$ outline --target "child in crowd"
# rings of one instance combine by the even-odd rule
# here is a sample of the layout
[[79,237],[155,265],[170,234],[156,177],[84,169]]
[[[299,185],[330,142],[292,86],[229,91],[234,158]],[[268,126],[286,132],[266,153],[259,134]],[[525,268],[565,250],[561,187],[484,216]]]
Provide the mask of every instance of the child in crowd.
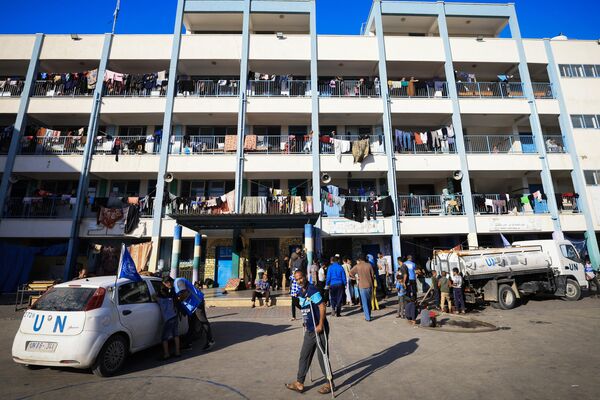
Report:
[[396,318],[400,318],[405,319],[405,306],[406,288],[403,279],[402,274],[398,273],[396,276],[396,283],[395,285],[397,290],[398,302],[398,312]]
[[175,344],[175,357],[180,357],[180,347],[178,319],[173,298],[170,294],[169,289],[163,285],[157,295],[156,300],[159,306],[161,312],[163,324],[162,335],[162,340],[163,356],[160,360],[166,360],[170,358],[169,345],[169,340],[173,337]]

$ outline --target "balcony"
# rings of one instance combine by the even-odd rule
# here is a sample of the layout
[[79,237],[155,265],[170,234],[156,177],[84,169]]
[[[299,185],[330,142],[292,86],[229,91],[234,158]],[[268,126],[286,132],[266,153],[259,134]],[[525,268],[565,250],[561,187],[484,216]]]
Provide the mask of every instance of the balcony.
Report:
[[75,80],[70,82],[62,83],[62,81],[55,82],[48,80],[39,80],[34,83],[32,97],[56,98],[75,97],[80,97],[91,96],[93,92],[93,89],[89,89],[86,82],[86,85],[81,85]]
[[8,198],[4,214],[5,218],[47,218],[72,219],[72,207],[70,203],[71,196],[62,196],[58,197],[36,197]]
[[398,197],[399,212],[401,216],[441,216],[464,215],[463,199],[462,195],[402,195]]
[[487,98],[491,99],[518,98],[525,98],[522,82],[458,82],[457,84],[458,97],[463,98]]
[[320,154],[336,154],[335,145],[330,141],[332,140],[341,142],[340,149],[341,154],[351,154],[353,143],[363,139],[369,139],[370,150],[371,154],[385,154],[384,135],[371,135],[367,136],[353,135],[336,135],[332,137],[328,136],[321,136],[319,141],[320,147]]
[[21,80],[7,79],[0,82],[0,97],[18,97],[21,95],[23,88],[25,82]]
[[215,79],[204,79],[200,80],[180,80],[178,84],[178,91],[177,96],[214,97],[234,97],[239,96],[239,80]]
[[306,196],[306,201],[302,201],[302,196],[275,196],[271,197],[259,196],[247,196],[242,199],[240,214],[280,215],[313,214],[313,208],[312,197]]
[[[549,214],[547,200],[542,200],[532,199],[533,196],[523,195],[511,196],[507,198],[506,194],[473,194],[473,200],[474,212],[479,215],[483,214],[500,215],[504,214],[515,215]],[[521,199],[525,197],[529,198],[529,202],[523,203]]]
[[564,139],[561,135],[545,135],[544,137],[545,141],[545,145],[547,153],[568,153],[568,151]]
[[[340,206],[335,203],[331,200],[327,199],[328,192],[323,192],[324,199],[322,199],[322,215],[325,217],[337,217],[345,215],[347,211],[351,214],[353,214],[355,210],[346,210],[346,201],[350,200],[354,202],[361,202],[366,204],[368,200],[368,196],[337,196],[344,200],[344,206]],[[386,196],[376,196],[375,207],[375,218],[378,217],[383,218],[383,214],[377,206],[378,202]],[[365,218],[369,215],[369,218],[373,217],[373,214],[368,212],[368,209],[365,213]]]
[[258,80],[252,80],[248,82],[248,95],[255,97],[305,97],[311,95],[311,82],[308,80],[282,80],[278,81]]
[[318,84],[319,94],[320,97],[339,97],[362,98],[380,97],[380,81],[368,81],[363,79],[357,80],[333,80],[326,82],[322,81]]
[[149,140],[147,136],[117,136],[113,137],[97,137],[94,151],[96,155],[132,155],[155,154],[159,154],[161,145],[160,142],[155,142],[154,139]]
[[465,135],[464,138],[466,152],[474,154],[537,154],[537,151],[533,136],[521,135]]
[[25,137],[21,144],[21,150],[20,154],[27,155],[70,155],[74,154],[79,155],[83,154],[87,136],[61,136],[59,137]]
[[170,154],[182,154],[186,155],[199,154],[225,154],[225,135],[217,136],[207,136],[195,135],[191,136],[176,137],[170,147]]
[[416,87],[411,89],[408,85],[403,85],[403,82],[410,83],[407,81],[395,81],[388,85],[389,87],[390,97],[395,98],[448,98],[448,91],[447,82],[443,81],[436,81],[423,87]]

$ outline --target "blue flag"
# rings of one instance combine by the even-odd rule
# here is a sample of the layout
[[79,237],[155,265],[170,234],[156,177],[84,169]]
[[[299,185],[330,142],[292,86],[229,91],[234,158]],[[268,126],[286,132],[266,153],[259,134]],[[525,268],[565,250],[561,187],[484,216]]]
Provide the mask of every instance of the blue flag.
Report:
[[124,247],[119,268],[119,273],[118,278],[126,278],[138,282],[143,280],[137,271],[135,264],[131,256],[126,247]]
[[511,245],[510,243],[502,233],[500,233],[501,239],[504,247],[511,247]]

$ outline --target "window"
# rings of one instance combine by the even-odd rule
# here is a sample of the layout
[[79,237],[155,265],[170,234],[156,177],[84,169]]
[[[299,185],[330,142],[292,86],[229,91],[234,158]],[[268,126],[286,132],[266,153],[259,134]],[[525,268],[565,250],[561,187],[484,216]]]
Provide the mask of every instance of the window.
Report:
[[586,184],[589,185],[595,186],[596,185],[600,185],[600,171],[588,170],[584,170],[584,175]]
[[225,182],[223,181],[211,181],[209,182],[208,183],[208,197],[211,198],[217,197],[221,196],[225,194]]
[[279,126],[254,126],[251,132],[251,133],[255,135],[265,136],[280,136],[281,134],[281,127]]
[[83,288],[62,287],[58,288],[52,288],[45,293],[40,299],[33,304],[32,309],[34,310],[49,311],[83,311],[85,308],[89,300],[96,290],[95,288]]
[[120,286],[118,290],[118,299],[120,305],[131,304],[149,303],[151,300],[149,289],[145,280],[140,282],[134,282],[126,283]]
[[581,261],[577,252],[573,246],[571,245],[560,245],[560,248],[563,256],[568,259],[577,262],[581,262]]
[[583,70],[585,74],[586,77],[596,77],[596,69],[594,65],[583,65]]
[[571,67],[570,65],[561,64],[559,67],[561,76],[566,77],[571,77],[572,75],[571,71]]
[[162,281],[158,280],[151,280],[150,282],[153,288],[155,293],[158,294],[161,290],[163,286]]
[[572,76],[575,77],[584,77],[583,65],[571,65]]
[[582,128],[584,127],[582,115],[573,115],[571,116],[573,128]]
[[337,127],[335,126],[319,126],[319,131],[320,135],[331,135],[332,132],[337,130]]
[[583,115],[584,124],[585,128],[591,129],[593,128],[594,129],[598,128],[596,116],[594,115]]
[[251,181],[251,196],[269,196],[269,189],[278,189],[280,185],[279,180],[259,180],[257,181]]
[[114,193],[118,196],[128,196],[130,197],[139,196],[140,185],[140,181],[112,181],[111,184],[111,193]]
[[119,129],[119,136],[145,136],[146,127],[142,126],[120,126]]
[[289,126],[289,135],[305,135],[308,133],[307,128],[307,126]]

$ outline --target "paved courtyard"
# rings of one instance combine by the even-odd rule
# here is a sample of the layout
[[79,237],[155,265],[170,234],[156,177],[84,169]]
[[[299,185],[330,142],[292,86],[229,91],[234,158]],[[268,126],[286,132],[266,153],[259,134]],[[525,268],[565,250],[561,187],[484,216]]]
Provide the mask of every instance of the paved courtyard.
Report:
[[[488,308],[467,316],[499,326],[501,330],[484,333],[451,333],[418,328],[394,317],[395,301],[375,314],[376,319],[370,323],[364,321],[360,312],[354,308],[348,309],[342,318],[331,319],[331,360],[340,399],[596,399],[600,390],[600,299],[587,298],[575,303],[554,299],[535,299],[509,312]],[[207,353],[201,352],[201,342],[185,353],[182,358],[165,362],[157,361],[159,349],[155,348],[132,356],[121,375],[107,379],[98,378],[87,371],[48,368],[31,371],[13,363],[10,354],[13,337],[18,328],[20,317],[8,305],[0,308],[0,365],[1,399],[179,399],[189,396],[200,399],[298,399],[329,398],[316,392],[322,381],[312,384],[307,377],[307,391],[302,396],[284,389],[284,383],[295,379],[302,329],[300,321],[290,322],[288,308],[212,308],[209,312],[217,343],[213,350]],[[312,369],[315,380],[321,377],[316,359]]]

